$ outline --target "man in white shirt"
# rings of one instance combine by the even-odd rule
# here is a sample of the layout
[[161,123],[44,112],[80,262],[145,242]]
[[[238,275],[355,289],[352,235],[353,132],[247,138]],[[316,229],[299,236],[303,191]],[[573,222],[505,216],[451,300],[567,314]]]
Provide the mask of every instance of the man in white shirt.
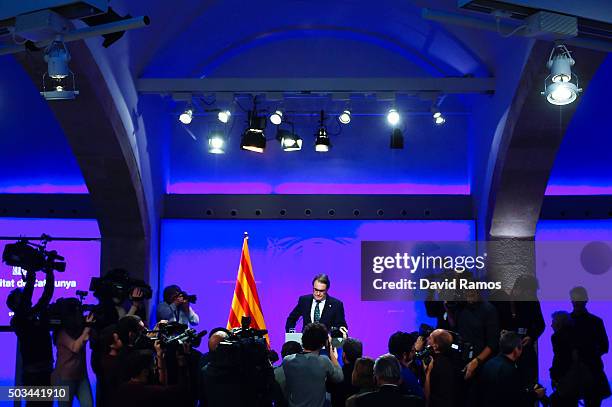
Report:
[[163,295],[164,301],[157,305],[157,321],[166,320],[169,322],[178,322],[190,326],[196,326],[199,322],[199,318],[190,305],[189,299],[185,292],[181,290],[179,286],[175,285],[170,285],[164,289]]

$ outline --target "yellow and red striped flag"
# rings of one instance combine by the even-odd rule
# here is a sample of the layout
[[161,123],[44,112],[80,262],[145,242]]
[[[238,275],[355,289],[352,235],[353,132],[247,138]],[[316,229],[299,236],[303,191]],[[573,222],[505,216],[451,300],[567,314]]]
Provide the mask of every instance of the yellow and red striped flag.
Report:
[[[248,235],[245,233],[236,284],[227,326],[228,329],[241,327],[241,322],[242,316],[251,316],[251,327],[257,329],[266,329],[265,323],[260,301],[258,295],[252,266],[248,248]],[[269,347],[269,335],[266,335],[266,341]]]

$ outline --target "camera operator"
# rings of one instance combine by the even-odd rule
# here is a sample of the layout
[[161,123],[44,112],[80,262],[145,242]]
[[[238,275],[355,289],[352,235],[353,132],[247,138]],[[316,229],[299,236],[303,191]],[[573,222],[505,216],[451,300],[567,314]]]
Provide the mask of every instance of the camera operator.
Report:
[[[27,272],[24,290],[18,289],[12,290],[7,298],[7,307],[15,313],[11,320],[11,326],[17,335],[22,361],[22,372],[21,383],[26,386],[49,386],[51,382],[51,373],[53,366],[53,359],[52,344],[49,327],[44,315],[53,294],[55,281],[53,271],[47,268],[43,293],[36,305],[32,306],[32,297],[36,280],[36,273],[32,271]],[[31,401],[25,405],[33,405]]]
[[[102,278],[92,278],[90,289],[99,302],[95,309],[96,323],[90,339],[92,370],[98,375],[100,368],[100,359],[102,355],[99,343],[99,335],[104,328],[117,323],[122,317],[136,315],[142,320],[146,320],[144,302],[145,298],[150,298],[150,287],[145,287],[144,283],[130,279],[128,271],[120,268],[109,270]],[[97,386],[96,391],[96,400],[98,405],[103,397]]]
[[230,406],[271,407],[275,381],[273,368],[270,359],[270,355],[265,338],[267,331],[250,328],[251,317],[242,316],[241,328],[233,328],[229,334],[218,329],[211,338],[227,336],[224,340],[219,341],[216,347],[211,347],[208,356],[209,361],[202,371],[201,401],[203,398],[207,406]]
[[[326,400],[326,389],[325,385],[327,380],[338,383],[343,380],[343,372],[338,362],[338,354],[336,349],[332,347],[325,325],[316,322],[305,325],[302,337],[303,352],[285,357],[283,361],[283,368],[286,377],[289,407],[301,406],[324,407]],[[318,354],[325,345],[329,353],[329,357]]]
[[483,368],[482,373],[479,378],[479,396],[482,401],[482,407],[512,407],[525,405],[530,402],[532,406],[536,400],[545,398],[545,389],[537,384],[532,387],[523,386],[519,371],[516,364],[522,353],[522,338],[517,333],[509,331],[504,331],[501,335],[499,342],[500,353],[489,361]]
[[163,294],[164,301],[158,304],[157,311],[157,321],[166,320],[170,322],[178,322],[187,325],[194,326],[199,323],[199,318],[190,305],[190,302],[195,301],[195,296],[189,296],[176,285],[170,285],[164,289]]
[[57,352],[57,359],[55,369],[52,374],[52,382],[54,386],[67,386],[69,401],[65,402],[59,402],[60,406],[71,406],[75,396],[78,400],[80,405],[85,407],[93,405],[91,388],[87,373],[85,350],[85,346],[90,337],[91,325],[95,318],[91,312],[85,319],[83,316],[80,301],[75,298],[62,299],[57,300],[55,305],[61,307],[61,325],[56,330],[53,337]]
[[94,296],[99,299],[99,304],[96,308],[96,316],[97,322],[96,327],[101,330],[110,325],[117,323],[119,319],[127,315],[138,315],[143,321],[146,320],[146,310],[144,309],[145,291],[145,287],[132,286],[131,289],[129,284],[134,282],[129,277],[128,270],[118,268],[109,270],[102,278],[96,279],[92,279],[92,283],[90,289],[94,291]]
[[100,407],[112,406],[115,405],[115,394],[117,389],[122,382],[123,376],[123,365],[125,361],[122,359],[123,353],[123,344],[119,336],[119,331],[117,323],[104,328],[100,334],[100,339],[101,353],[99,371],[97,377],[98,381],[97,386],[99,388],[97,404]]
[[415,349],[414,347],[417,339],[417,335],[399,331],[391,335],[388,342],[388,351],[396,357],[400,363],[401,369],[402,382],[400,388],[403,394],[412,395],[422,398],[424,397],[423,389],[413,369]]
[[148,406],[188,405],[189,370],[187,358],[190,351],[189,345],[185,344],[181,349],[176,351],[176,358],[179,368],[179,379],[177,385],[167,385],[167,374],[165,362],[166,355],[162,348],[160,341],[154,341],[154,353],[149,350],[134,350],[126,356],[126,365],[129,381],[121,385],[118,390],[115,405],[120,406],[132,407],[137,405]]
[[428,407],[455,407],[461,405],[463,398],[463,381],[461,375],[453,361],[451,354],[451,346],[453,342],[453,336],[449,331],[441,329],[436,329],[427,337],[427,344],[431,349],[430,361],[424,360],[425,378],[424,392]]

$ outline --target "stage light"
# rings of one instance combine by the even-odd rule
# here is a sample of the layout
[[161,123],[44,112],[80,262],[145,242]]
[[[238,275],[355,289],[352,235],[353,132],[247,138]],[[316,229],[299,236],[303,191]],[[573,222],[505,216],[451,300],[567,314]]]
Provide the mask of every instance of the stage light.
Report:
[[432,109],[432,114],[433,120],[436,125],[441,125],[445,123],[447,121],[437,107]]
[[225,153],[225,139],[221,133],[214,132],[209,135],[208,140],[208,149],[209,153],[216,154],[221,154]]
[[394,126],[395,126],[399,123],[400,119],[400,115],[398,111],[395,109],[390,109],[387,114],[387,119],[388,123]]
[[266,142],[264,131],[266,121],[265,117],[258,117],[256,111],[249,111],[249,125],[242,135],[241,144],[241,149],[261,153],[265,150]]
[[184,124],[187,125],[191,123],[193,118],[193,108],[191,107],[187,107],[179,116],[179,121]]
[[582,89],[578,87],[578,79],[577,75],[572,73],[571,67],[575,64],[575,60],[571,56],[569,50],[563,45],[557,45],[552,50],[546,67],[550,69],[550,73],[545,80],[543,95],[545,95],[549,103],[556,105],[566,105],[574,102]]
[[283,115],[282,111],[278,110],[275,111],[275,112],[270,115],[269,119],[271,123],[275,125],[279,125],[281,124],[283,119]]
[[351,119],[351,113],[349,110],[345,110],[339,115],[338,119],[340,123],[345,124],[345,125],[350,123]]
[[390,148],[393,149],[403,149],[404,147],[404,138],[401,129],[398,128],[394,128],[391,135],[390,142]]
[[229,120],[231,116],[231,112],[228,110],[221,110],[220,112],[219,110],[217,117],[219,121],[225,124],[228,123]]
[[293,132],[291,131],[279,129],[277,133],[277,138],[280,142],[283,151],[297,151],[301,150],[303,142],[301,138]]
[[47,69],[49,77],[56,79],[62,79],[67,77],[71,73],[68,64],[71,58],[61,36],[57,36],[55,40],[45,49],[44,58],[48,65],[48,69]]
[[331,143],[325,127],[321,127],[316,135],[315,146],[315,151],[318,152],[327,152],[329,151],[331,147]]
[[[66,100],[73,99],[80,93],[76,88],[74,75],[70,70],[68,64],[71,58],[70,55],[61,35],[58,35],[49,45],[44,51],[44,59],[47,64],[47,70],[42,78],[42,91],[39,93],[47,100]],[[70,82],[72,82],[72,89],[70,89]],[[54,90],[47,90],[49,88]]]

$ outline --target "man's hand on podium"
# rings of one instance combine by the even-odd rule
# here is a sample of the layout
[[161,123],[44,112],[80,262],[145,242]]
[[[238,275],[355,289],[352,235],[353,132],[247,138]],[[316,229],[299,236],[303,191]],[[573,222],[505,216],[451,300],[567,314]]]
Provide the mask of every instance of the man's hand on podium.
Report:
[[346,340],[348,337],[348,329],[345,327],[343,326],[339,328],[339,329],[342,334],[344,340]]

